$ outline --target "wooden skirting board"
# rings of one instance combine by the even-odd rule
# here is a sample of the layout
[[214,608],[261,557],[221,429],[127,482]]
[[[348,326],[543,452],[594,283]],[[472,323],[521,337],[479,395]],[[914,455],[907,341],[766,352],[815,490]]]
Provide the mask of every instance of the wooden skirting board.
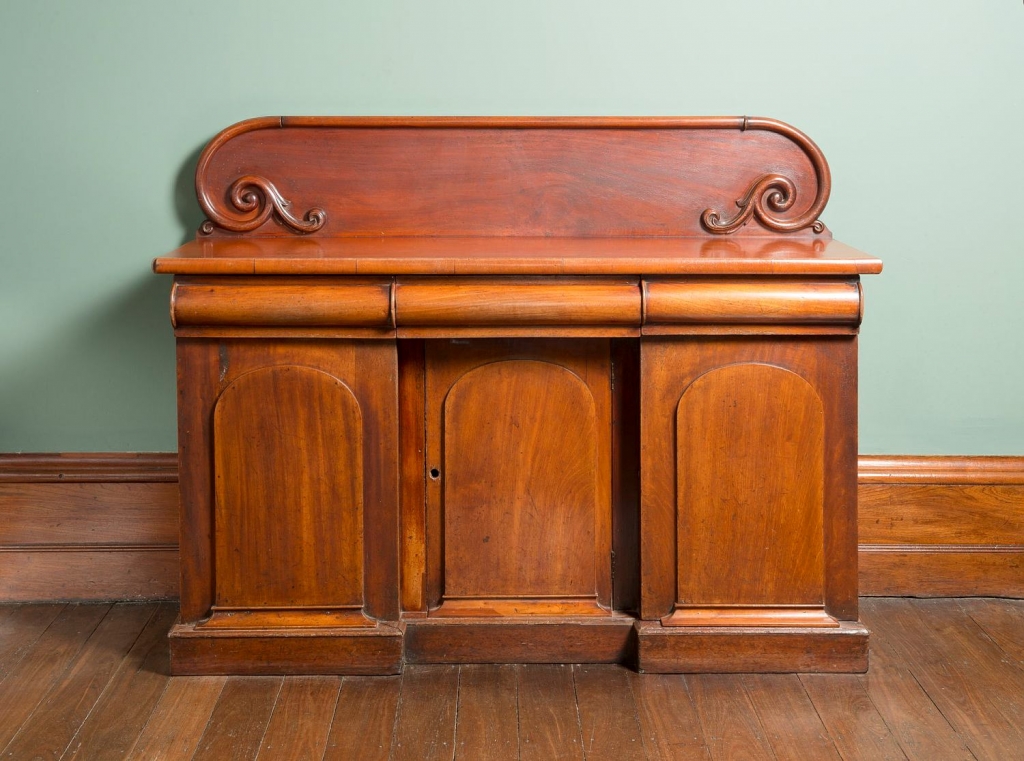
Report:
[[[173,453],[0,455],[0,601],[169,599],[178,595],[177,530],[177,458]],[[1024,597],[1024,457],[861,456],[859,463],[860,592],[870,596],[989,596]]]

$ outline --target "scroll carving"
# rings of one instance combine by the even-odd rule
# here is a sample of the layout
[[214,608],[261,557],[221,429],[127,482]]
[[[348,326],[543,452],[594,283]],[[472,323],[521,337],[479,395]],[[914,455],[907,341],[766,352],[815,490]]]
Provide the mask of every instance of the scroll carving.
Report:
[[[802,132],[773,118],[741,117],[576,118],[302,117],[264,117],[238,123],[218,134],[201,154],[196,171],[197,196],[208,220],[200,227],[201,236],[221,231],[281,234],[267,223],[273,219],[290,232],[309,235],[325,228],[327,207],[343,202],[351,208],[346,218],[345,234],[502,235],[576,235],[580,229],[599,237],[708,234],[717,237],[737,232],[753,220],[770,233],[792,233],[804,230],[828,235],[820,218],[830,195],[830,172],[822,151]],[[269,177],[287,186],[292,174],[280,155],[253,166],[252,159],[268,146],[248,141],[247,133],[277,129],[317,131],[293,150],[296,156],[337,145],[366,139],[366,130],[376,130],[380,136],[365,158],[377,178],[369,187],[359,179],[361,168],[341,159],[335,160],[306,186],[317,189],[322,204],[296,213]],[[609,146],[608,171],[625,182],[598,186],[588,174],[578,176],[578,190],[564,207],[532,209],[548,200],[546,181],[534,175],[534,162],[551,161],[555,171],[574,175],[576,164],[567,157],[577,143],[561,131],[636,131],[635,146],[626,151],[617,137],[595,141]],[[458,167],[448,168],[425,156],[425,169],[439,180],[409,185],[404,169],[395,172],[394,153],[376,151],[376,144],[407,146],[411,131],[455,130],[509,130],[518,137],[510,142],[469,138],[481,151],[458,151]],[[452,208],[448,197],[465,197],[485,163],[508,160],[510,150],[541,152],[506,178],[510,188],[519,188],[513,201],[492,213],[479,213],[494,199],[484,198]],[[764,131],[782,136],[804,153],[806,162],[780,143],[721,134],[716,155],[703,153],[703,142],[655,148],[659,141],[639,134],[648,130]],[[695,165],[683,176],[666,175],[657,160],[673,156]],[[636,199],[632,186],[643,182],[662,189],[654,203]],[[241,140],[214,172],[210,167],[221,148],[237,138]],[[745,166],[752,171],[742,189],[724,179]],[[550,134],[519,144],[522,130],[540,130]],[[414,144],[447,145],[443,137]],[[716,199],[709,204],[705,193],[718,187]],[[722,207],[737,198],[735,213]],[[387,196],[391,201],[380,205],[378,196]]]
[[798,231],[808,227],[815,233],[819,234],[825,231],[825,224],[818,219],[826,204],[830,193],[830,172],[826,161],[821,151],[806,135],[792,127],[776,120],[753,117],[743,117],[740,126],[741,132],[750,129],[771,130],[785,135],[801,146],[813,165],[817,181],[817,194],[812,205],[803,214],[792,218],[782,216],[795,205],[797,193],[796,184],[789,178],[779,173],[766,173],[757,178],[751,185],[743,197],[736,201],[739,211],[732,219],[725,220],[720,212],[711,208],[705,209],[701,216],[702,226],[709,232],[715,234],[728,234],[737,230],[753,218],[769,230],[782,233]]
[[710,233],[725,234],[734,232],[754,217],[764,226],[776,232],[790,232],[809,227],[816,233],[822,233],[826,226],[819,220],[813,208],[806,213],[793,219],[787,219],[775,215],[786,212],[794,205],[796,198],[796,189],[794,183],[787,177],[777,174],[765,174],[754,183],[743,197],[736,202],[740,210],[731,220],[724,221],[719,212],[709,208],[704,211],[701,217],[702,224]]
[[218,227],[235,232],[248,232],[260,227],[274,215],[284,224],[296,232],[309,233],[319,230],[326,222],[326,211],[318,207],[310,208],[301,219],[289,211],[290,204],[267,178],[255,175],[244,175],[233,182],[229,189],[228,198],[231,204],[240,214],[225,213],[217,209],[205,193],[200,193],[198,201],[209,218],[200,226],[200,232],[209,235]]

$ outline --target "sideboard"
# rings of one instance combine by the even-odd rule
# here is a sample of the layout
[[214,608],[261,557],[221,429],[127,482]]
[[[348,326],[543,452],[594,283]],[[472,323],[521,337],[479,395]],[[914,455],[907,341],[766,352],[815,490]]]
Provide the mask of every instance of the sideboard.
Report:
[[155,262],[155,272],[174,274],[170,307],[177,343],[181,520],[181,614],[169,637],[173,674],[396,673],[407,663],[522,662],[626,662],[648,672],[864,671],[869,633],[858,621],[856,491],[858,330],[864,308],[860,275],[881,272],[881,262],[834,240],[820,219],[832,184],[824,155],[804,133],[776,120],[748,117],[632,118],[272,118],[243,121],[220,133],[199,157],[195,189],[206,218],[194,240]]

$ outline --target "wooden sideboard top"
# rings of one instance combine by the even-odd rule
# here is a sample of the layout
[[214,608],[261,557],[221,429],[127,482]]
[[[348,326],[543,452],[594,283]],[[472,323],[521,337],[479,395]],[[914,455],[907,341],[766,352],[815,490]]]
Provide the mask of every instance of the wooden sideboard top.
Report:
[[276,238],[198,239],[155,261],[154,268],[157,273],[205,275],[314,275],[665,275],[721,274],[758,275],[847,275],[879,273],[883,263],[836,240],[797,238],[541,238],[519,237],[485,238],[401,237],[359,238]]
[[853,275],[880,272],[881,262],[834,241],[820,218],[831,192],[831,174],[822,151],[801,131],[771,118],[744,117],[545,117],[266,117],[239,122],[218,134],[200,155],[196,172],[197,199],[207,217],[193,241],[155,263],[156,272],[182,274],[372,274],[376,275],[729,274]]

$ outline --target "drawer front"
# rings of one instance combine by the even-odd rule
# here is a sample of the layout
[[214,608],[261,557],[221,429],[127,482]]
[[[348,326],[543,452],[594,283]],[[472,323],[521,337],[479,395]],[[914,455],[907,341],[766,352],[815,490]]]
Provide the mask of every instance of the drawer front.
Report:
[[435,280],[399,280],[396,286],[396,319],[399,326],[639,326],[641,315],[641,295],[638,281],[621,279],[610,280],[561,278],[509,279],[487,278],[446,278]]
[[228,281],[180,279],[173,287],[171,307],[172,321],[175,327],[210,326],[300,327],[391,327],[391,279],[374,281],[325,278],[293,278],[259,282],[235,278]]
[[857,279],[816,280],[777,278],[689,278],[685,280],[645,280],[645,324],[737,324],[760,325],[791,324],[858,325],[861,317],[861,289]]

